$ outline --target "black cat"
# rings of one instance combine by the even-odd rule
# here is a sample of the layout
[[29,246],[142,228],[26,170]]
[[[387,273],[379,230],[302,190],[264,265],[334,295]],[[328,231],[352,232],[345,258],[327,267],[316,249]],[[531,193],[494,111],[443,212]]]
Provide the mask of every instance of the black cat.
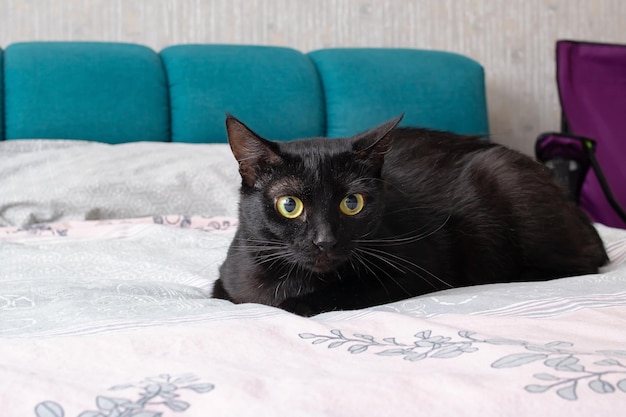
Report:
[[230,145],[237,161],[242,179],[238,229],[213,290],[213,296],[238,303],[251,302],[277,306],[302,315],[309,315],[331,310],[360,308],[394,301],[442,289],[486,283],[541,280],[573,275],[594,273],[608,261],[602,241],[586,216],[565,195],[543,166],[522,154],[478,138],[421,129],[395,128],[401,117],[347,139],[312,138],[282,143],[264,140],[231,115],[226,121]]

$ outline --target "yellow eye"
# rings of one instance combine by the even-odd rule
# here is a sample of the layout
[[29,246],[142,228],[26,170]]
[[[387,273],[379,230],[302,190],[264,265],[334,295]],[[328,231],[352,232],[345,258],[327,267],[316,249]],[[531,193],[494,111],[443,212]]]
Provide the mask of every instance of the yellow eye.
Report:
[[355,194],[351,194],[347,196],[342,200],[340,204],[340,208],[341,212],[349,216],[353,216],[361,212],[364,207],[364,199],[363,195],[357,193]]
[[276,209],[278,213],[287,218],[292,219],[299,217],[302,213],[304,206],[301,200],[294,196],[281,196],[276,201]]

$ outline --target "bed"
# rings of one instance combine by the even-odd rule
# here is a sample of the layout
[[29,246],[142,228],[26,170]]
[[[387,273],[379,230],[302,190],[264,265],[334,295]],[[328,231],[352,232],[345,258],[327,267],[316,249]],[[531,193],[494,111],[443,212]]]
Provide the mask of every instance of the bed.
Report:
[[284,48],[213,45],[179,45],[158,52],[133,44],[40,42],[11,45],[0,53],[3,121],[0,150],[0,415],[17,417],[226,416],[312,416],[461,415],[465,416],[618,415],[626,406],[626,231],[597,225],[612,262],[598,274],[546,281],[458,288],[355,311],[337,311],[304,318],[265,305],[229,303],[209,296],[237,226],[238,172],[223,132],[224,113],[233,113],[263,135],[278,139],[316,135],[343,136],[405,111],[405,123],[468,133],[487,133],[482,67],[466,57],[435,51],[375,49],[324,50],[306,54]]

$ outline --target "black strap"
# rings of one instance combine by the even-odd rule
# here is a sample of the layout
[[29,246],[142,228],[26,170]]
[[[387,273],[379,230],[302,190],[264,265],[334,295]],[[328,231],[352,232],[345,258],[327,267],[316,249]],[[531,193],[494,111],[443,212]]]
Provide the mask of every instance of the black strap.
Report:
[[619,203],[616,199],[600,166],[600,165],[595,156],[595,145],[593,141],[589,140],[584,140],[584,148],[592,168],[594,171],[607,200],[613,209],[624,222],[626,222],[626,213]]

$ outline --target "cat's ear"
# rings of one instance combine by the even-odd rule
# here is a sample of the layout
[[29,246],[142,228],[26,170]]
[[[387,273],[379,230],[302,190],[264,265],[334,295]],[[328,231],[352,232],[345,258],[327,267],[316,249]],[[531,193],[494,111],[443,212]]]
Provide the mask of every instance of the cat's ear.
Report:
[[373,164],[382,168],[385,153],[389,150],[392,140],[391,132],[395,129],[402,119],[404,114],[401,115],[355,136],[353,139],[353,151],[358,159],[371,161]]
[[228,114],[226,118],[226,126],[229,144],[234,155],[239,164],[239,172],[245,184],[249,186],[253,186],[261,172],[270,165],[279,165],[283,159],[279,156],[277,146],[272,142],[262,138],[233,116]]

